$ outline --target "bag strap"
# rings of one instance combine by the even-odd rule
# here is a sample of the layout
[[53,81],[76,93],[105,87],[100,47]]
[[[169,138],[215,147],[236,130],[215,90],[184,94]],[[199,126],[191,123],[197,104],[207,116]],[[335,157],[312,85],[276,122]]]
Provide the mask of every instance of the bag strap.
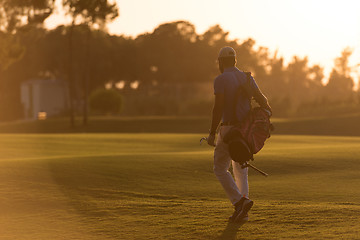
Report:
[[253,91],[251,85],[251,72],[244,72],[246,75],[246,83],[240,86],[241,87],[245,90],[244,91],[247,95],[250,100],[252,99],[253,95]]
[[[236,110],[237,104],[239,97],[240,94],[242,93],[246,94],[248,99],[249,99],[250,103],[250,108],[252,108],[251,104],[251,100],[253,97],[253,91],[251,85],[251,72],[244,72],[246,75],[246,82],[243,84],[240,83],[240,85],[234,100],[234,106],[233,111],[235,119],[236,119]],[[239,78],[238,81],[240,82]]]

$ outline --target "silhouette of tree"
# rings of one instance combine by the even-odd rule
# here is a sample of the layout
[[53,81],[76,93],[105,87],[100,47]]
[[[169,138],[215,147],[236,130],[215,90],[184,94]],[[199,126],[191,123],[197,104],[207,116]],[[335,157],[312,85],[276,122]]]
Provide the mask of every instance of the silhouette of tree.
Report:
[[[136,46],[134,39],[128,37],[122,36],[108,36],[108,42],[107,46],[109,46],[107,51],[107,55],[109,59],[108,65],[107,65],[109,69],[108,72],[110,75],[110,77],[114,84],[120,81],[120,80],[124,81],[125,86],[129,86],[131,82],[136,81],[138,76],[137,71],[137,67],[138,63],[136,60],[136,55],[137,51]],[[100,44],[100,49],[104,49]]]
[[201,39],[209,46],[214,46],[216,50],[217,49],[220,47],[225,45],[228,44],[228,38],[229,32],[225,32],[220,26],[221,25],[216,25],[211,27],[202,35]]
[[9,119],[19,115],[21,107],[17,108],[16,109],[15,104],[20,102],[14,100],[19,97],[19,90],[17,89],[18,83],[15,82],[11,83],[7,83],[4,77],[5,73],[4,72],[12,65],[18,61],[24,56],[26,48],[22,44],[18,37],[17,33],[27,31],[32,28],[41,26],[46,18],[50,16],[54,8],[54,0],[0,0],[0,81],[0,103],[10,102],[14,102],[14,106],[9,107],[9,104],[3,104],[0,106],[0,110],[3,114],[0,118],[5,119],[5,118]]
[[[272,58],[267,58],[268,64],[264,68],[265,71],[267,68],[267,75],[255,79],[260,83],[261,90],[266,94],[270,101],[272,105],[273,111],[279,113],[286,113],[287,110],[290,104],[290,100],[289,100],[287,76],[286,69],[284,65],[284,60],[282,57],[278,58],[276,51]],[[286,103],[284,106],[284,101]]]
[[[267,48],[256,46],[254,39],[237,40],[228,39],[228,33],[219,26],[212,26],[202,34],[197,34],[194,25],[185,21],[179,21],[161,24],[153,32],[140,35],[135,38],[124,36],[108,35],[104,24],[98,29],[89,23],[84,23],[80,15],[74,18],[74,25],[60,26],[53,30],[40,29],[36,23],[17,28],[13,33],[0,32],[0,45],[3,55],[0,56],[0,63],[10,64],[1,70],[0,95],[2,103],[12,101],[11,111],[17,111],[17,117],[21,112],[19,84],[30,78],[47,78],[54,77],[69,80],[69,88],[72,92],[72,100],[78,105],[73,112],[84,113],[83,104],[87,94],[111,82],[124,97],[124,114],[146,114],[150,115],[161,114],[206,114],[212,103],[212,82],[219,73],[216,61],[219,49],[225,45],[233,47],[237,53],[237,65],[240,69],[252,72],[262,90],[268,97],[277,116],[283,116],[305,114],[320,114],[326,101],[325,97],[334,102],[348,101],[353,94],[353,82],[351,78],[352,69],[348,60],[351,54],[351,49],[345,49],[339,58],[335,59],[335,65],[328,84],[324,86],[322,82],[324,77],[323,68],[318,65],[309,66],[307,58],[294,57],[290,63],[285,66],[283,58],[278,56],[276,52],[271,56]],[[13,36],[12,41],[5,41],[3,36]],[[11,64],[10,57],[15,59]],[[91,48],[91,54],[87,51]]]
[[0,32],[0,62],[0,72],[5,70],[11,65],[15,62],[19,60],[23,56],[25,49],[20,43],[18,39],[14,35],[2,32]]
[[311,99],[317,102],[321,101],[324,95],[324,86],[322,82],[324,78],[323,68],[322,67],[318,65],[315,65],[310,68],[309,69],[309,75],[310,81],[308,82],[309,86],[309,94]]
[[18,30],[27,26],[37,26],[42,25],[45,19],[50,16],[54,8],[54,0],[30,0],[26,1],[22,0],[0,0],[0,30],[1,34],[0,39],[0,49],[1,47],[0,56],[0,70],[4,70],[14,62],[20,59],[23,54],[24,49],[21,46],[15,34]]
[[293,101],[295,101],[295,104],[299,104],[300,100],[308,98],[309,83],[310,81],[309,74],[308,61],[307,57],[301,59],[296,56],[294,56],[292,60],[289,64],[287,68],[288,84],[289,95],[291,96]]
[[[83,84],[82,91],[83,89],[83,124],[86,125],[88,120],[88,92],[89,84],[90,64],[89,60],[91,40],[91,32],[90,28],[96,25],[101,28],[105,28],[107,22],[111,21],[118,16],[118,9],[116,3],[111,4],[106,0],[63,0],[63,4],[67,9],[68,13],[73,19],[70,30],[69,35],[69,59],[71,62],[71,55],[72,49],[71,42],[74,24],[77,22],[88,26],[87,36],[85,44],[86,48],[84,61],[83,74],[82,80]],[[69,81],[72,82],[74,81],[71,76],[73,71],[69,68]],[[72,127],[74,124],[73,109],[72,108],[71,121]],[[73,89],[69,91],[74,91]]]
[[328,83],[326,86],[326,94],[330,100],[335,101],[348,101],[352,99],[354,83],[353,79],[350,75],[351,71],[351,67],[349,65],[349,57],[353,54],[353,50],[349,48],[345,48],[342,52],[340,57],[336,58],[334,62],[334,67],[330,75]]
[[201,70],[203,81],[207,81],[212,80],[219,74],[219,72],[216,60],[218,56],[219,51],[222,47],[226,45],[231,45],[236,51],[240,51],[239,50],[235,40],[230,43],[228,39],[229,32],[223,30],[220,25],[214,25],[209,28],[204,34],[199,36],[199,42],[197,47],[200,54],[201,59],[199,59],[201,63],[198,67],[200,67],[202,71]]
[[16,32],[16,30],[23,26],[28,25],[41,25],[45,20],[48,17],[52,14],[54,7],[54,0],[26,0],[28,1],[20,0],[0,0],[0,30],[5,32],[12,33]]
[[195,44],[197,36],[193,25],[184,21],[179,21],[177,22],[167,23],[159,26],[151,33],[141,35],[136,38],[136,48],[137,70],[138,74],[137,78],[141,81],[140,88],[147,89],[154,87],[160,88],[170,83],[174,86],[179,83],[188,82],[197,77],[194,64],[199,57],[196,51]]

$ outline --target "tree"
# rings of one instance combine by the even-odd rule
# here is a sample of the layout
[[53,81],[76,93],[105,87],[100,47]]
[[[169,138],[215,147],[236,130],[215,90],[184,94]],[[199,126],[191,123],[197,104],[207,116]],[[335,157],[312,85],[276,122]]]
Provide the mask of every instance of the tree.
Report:
[[304,59],[299,58],[295,55],[292,60],[288,65],[287,69],[288,85],[289,94],[292,98],[293,101],[295,101],[295,105],[299,104],[302,100],[304,100],[308,98],[309,82],[310,82],[309,73],[308,61],[307,57],[303,58]]
[[136,47],[136,54],[137,78],[140,82],[139,89],[144,95],[152,96],[161,94],[164,97],[169,98],[168,101],[175,99],[179,102],[185,97],[185,92],[188,92],[192,81],[204,81],[208,75],[208,72],[204,73],[203,65],[208,60],[197,47],[197,36],[194,25],[186,21],[177,21],[159,25],[153,32],[141,35],[135,39]]
[[313,100],[317,101],[318,102],[323,99],[324,95],[324,86],[322,80],[323,82],[324,75],[323,71],[324,69],[319,65],[315,65],[310,68],[309,69],[309,75],[310,81],[308,82],[309,84],[309,88],[308,88],[310,92],[309,94]]
[[[105,28],[107,22],[114,20],[118,15],[118,9],[116,3],[110,3],[106,0],[63,0],[63,4],[67,9],[68,13],[73,19],[70,30],[69,35],[69,57],[70,65],[71,67],[72,56],[71,57],[72,47],[72,33],[74,25],[78,22],[81,24],[88,26],[88,33],[86,43],[85,42],[86,49],[84,61],[83,74],[82,80],[83,84],[83,124],[86,125],[88,120],[88,93],[90,66],[89,58],[90,52],[90,47],[91,31],[90,29],[96,25],[101,28]],[[75,81],[72,78],[72,70],[70,66],[69,69],[68,78],[70,83],[69,86],[74,86],[71,82]],[[73,109],[71,109],[72,114],[71,121],[72,126],[74,125],[73,116]],[[71,87],[70,92],[74,91],[73,87]]]
[[109,89],[109,90],[103,88],[99,88],[94,91],[90,96],[90,106],[93,111],[97,113],[106,114],[117,114],[121,111],[122,98],[120,94],[117,90],[113,89]]
[[291,104],[289,99],[287,78],[286,69],[284,65],[284,59],[281,57],[277,57],[277,53],[276,51],[272,58],[268,59],[268,63],[266,67],[268,68],[268,74],[259,80],[262,80],[260,86],[262,90],[266,95],[271,103],[274,112],[282,114],[286,114],[290,104]]
[[349,65],[349,57],[353,54],[353,50],[349,48],[345,48],[342,52],[340,57],[336,58],[334,62],[334,67],[330,75],[328,83],[326,86],[326,93],[331,100],[336,101],[346,101],[351,99],[353,94],[354,81],[350,75],[351,71],[351,67]]
[[179,82],[188,79],[187,76],[191,71],[191,65],[196,58],[196,51],[192,47],[196,40],[196,35],[194,26],[188,22],[182,21],[178,21],[176,22],[166,23],[159,26],[150,34],[145,34],[141,35],[136,38],[137,56],[137,62],[139,65],[139,78],[142,82],[143,85],[151,85],[154,71],[151,69],[156,68],[156,78],[160,85],[170,82]]
[[2,32],[0,32],[0,72],[5,70],[15,62],[22,58],[23,55],[25,50],[23,46],[20,43],[18,39],[14,36],[13,35]]
[[20,27],[27,25],[41,25],[45,20],[48,17],[52,14],[54,8],[54,4],[55,0],[0,0],[0,30],[5,32],[12,33],[16,32]]
[[[318,65],[309,66],[307,58],[294,57],[290,63],[286,66],[282,57],[275,54],[271,57],[267,48],[256,47],[254,39],[236,40],[228,39],[228,33],[219,26],[214,26],[202,34],[197,34],[194,25],[185,21],[169,22],[156,27],[153,32],[140,35],[134,39],[130,37],[111,35],[104,30],[105,24],[97,23],[93,25],[74,13],[73,25],[60,26],[53,30],[40,29],[38,24],[19,25],[12,33],[0,31],[0,62],[6,67],[1,71],[0,92],[0,102],[12,102],[6,111],[17,111],[17,116],[21,116],[19,84],[27,79],[52,77],[68,80],[72,102],[79,103],[76,112],[87,114],[82,99],[87,99],[87,93],[99,88],[104,88],[104,84],[111,83],[125,99],[124,114],[198,114],[207,113],[213,98],[212,81],[219,73],[216,61],[219,49],[225,45],[232,46],[237,52],[238,67],[245,71],[251,71],[262,90],[268,97],[277,116],[324,113],[323,107],[326,96],[343,101],[344,97],[349,99],[353,95],[351,73],[352,69],[347,62],[351,52],[348,48],[336,61],[328,84],[325,88],[322,82],[324,76],[322,67]],[[93,104],[89,97],[89,108]]]
[[[0,0],[0,81],[0,89],[1,93],[0,98],[1,103],[10,102],[19,102],[14,100],[19,97],[19,90],[17,83],[7,84],[2,76],[3,76],[5,71],[13,64],[20,60],[24,55],[26,50],[20,41],[17,33],[22,32],[26,32],[27,30],[41,26],[46,18],[50,16],[54,8],[54,0]],[[13,109],[7,110],[5,105],[0,105],[0,111],[2,114],[1,118],[6,115],[8,119],[16,117]],[[9,113],[10,110],[13,113]]]
[[18,30],[27,26],[39,26],[44,22],[46,18],[50,16],[53,11],[54,7],[54,0],[30,0],[26,1],[22,0],[0,0],[0,30],[1,34],[0,39],[0,70],[3,70],[22,57],[24,49],[20,45],[16,38],[15,34]]

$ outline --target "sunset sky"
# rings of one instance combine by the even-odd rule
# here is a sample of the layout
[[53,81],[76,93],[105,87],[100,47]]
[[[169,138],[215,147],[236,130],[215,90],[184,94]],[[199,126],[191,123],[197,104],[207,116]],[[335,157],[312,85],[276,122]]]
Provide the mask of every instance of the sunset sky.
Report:
[[[125,0],[117,0],[121,15],[112,23],[108,25],[110,33],[134,36],[146,32],[151,32],[161,23],[179,20],[186,20],[194,24],[199,34],[203,33],[211,26],[218,24],[225,30],[230,32],[230,38],[242,40],[251,37],[257,42],[257,46],[268,47],[272,53],[277,50],[288,62],[294,54],[301,57],[308,56],[311,64],[319,64],[325,67],[325,74],[329,73],[333,65],[333,61],[346,46],[354,49],[354,53],[350,60],[352,65],[360,64],[360,1],[355,0],[231,0]],[[66,21],[60,12],[47,21],[48,28],[52,28]]]

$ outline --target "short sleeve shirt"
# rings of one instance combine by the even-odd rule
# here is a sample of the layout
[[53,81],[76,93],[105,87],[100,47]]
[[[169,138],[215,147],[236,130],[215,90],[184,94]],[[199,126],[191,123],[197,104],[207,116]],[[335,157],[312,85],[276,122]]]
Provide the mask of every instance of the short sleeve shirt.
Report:
[[[246,95],[242,93],[238,94],[239,89],[241,85],[247,83],[247,78],[246,74],[242,71],[235,67],[226,68],[223,73],[216,77],[214,81],[214,95],[220,94],[224,94],[224,109],[222,119],[223,122],[229,122],[242,121],[251,109],[250,101]],[[254,88],[258,88],[254,78],[251,76],[251,86]]]

